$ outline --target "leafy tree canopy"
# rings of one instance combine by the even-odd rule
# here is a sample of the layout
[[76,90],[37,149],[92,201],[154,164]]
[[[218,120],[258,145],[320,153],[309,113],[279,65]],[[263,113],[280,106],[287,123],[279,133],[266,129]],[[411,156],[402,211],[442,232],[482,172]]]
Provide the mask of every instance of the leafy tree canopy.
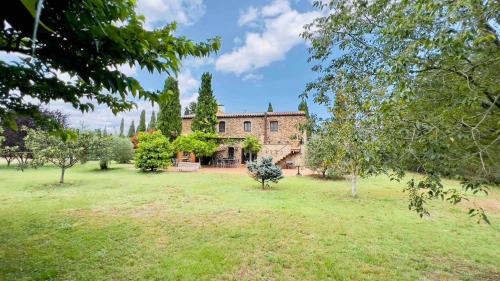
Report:
[[[498,123],[500,111],[500,78],[498,74],[500,67],[500,42],[499,38],[500,6],[497,1],[475,1],[471,0],[453,1],[373,1],[355,0],[351,1],[316,1],[314,5],[325,11],[324,15],[307,26],[303,36],[311,42],[310,61],[314,63],[313,70],[320,74],[318,79],[307,85],[305,95],[312,94],[316,102],[327,105],[333,114],[333,122],[342,132],[342,140],[354,139],[352,150],[357,152],[352,155],[346,154],[350,160],[380,158],[377,168],[387,167],[396,170],[398,177],[402,176],[409,163],[416,165],[425,176],[422,180],[415,179],[409,182],[410,207],[421,215],[428,214],[424,203],[433,198],[444,198],[450,202],[459,203],[465,195],[454,189],[444,189],[440,178],[455,171],[468,170],[469,174],[460,172],[465,190],[483,191],[483,184],[490,182],[500,173],[498,146],[500,128]],[[380,151],[365,148],[362,139],[366,136],[375,136]],[[485,219],[483,210],[477,207],[469,212]],[[359,159],[356,147],[366,151],[366,155]],[[338,98],[344,99],[339,107]],[[344,109],[351,113],[343,114]]]
[[204,133],[198,131],[186,136],[179,136],[173,143],[174,148],[176,152],[190,152],[194,153],[198,157],[209,157],[213,155],[217,151],[218,145],[218,138],[216,134],[208,133]]
[[[94,103],[103,104],[109,107],[114,113],[133,108],[134,102],[128,99],[128,94],[155,102],[159,99],[156,93],[145,91],[137,80],[117,70],[121,65],[137,65],[150,71],[175,73],[179,71],[181,59],[190,56],[203,57],[220,48],[220,38],[210,39],[203,43],[196,43],[184,37],[174,35],[176,27],[175,23],[150,31],[144,29],[144,17],[137,14],[135,10],[136,1],[130,0],[69,0],[67,1],[44,1],[40,19],[41,24],[37,33],[33,36],[35,5],[23,5],[31,1],[11,1],[0,10],[0,50],[19,55],[22,59],[12,63],[0,60],[0,117],[4,122],[11,123],[12,114],[19,113],[40,117],[37,106],[31,100],[47,103],[54,100],[60,99],[83,112],[94,109]],[[71,78],[69,82],[60,78],[61,74],[68,74]]]

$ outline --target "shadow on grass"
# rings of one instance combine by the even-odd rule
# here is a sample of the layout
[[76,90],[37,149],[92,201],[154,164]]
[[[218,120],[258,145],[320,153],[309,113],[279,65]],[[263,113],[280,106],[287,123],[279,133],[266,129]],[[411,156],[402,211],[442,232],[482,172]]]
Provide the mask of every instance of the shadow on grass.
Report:
[[342,181],[347,180],[347,178],[342,176],[338,176],[324,177],[322,175],[316,174],[310,174],[312,175],[307,175],[304,177],[308,177],[316,180],[327,181]]
[[81,185],[84,181],[73,180],[68,182],[63,183],[55,182],[57,181],[27,186],[26,189],[35,191],[46,190],[59,190],[77,186]]

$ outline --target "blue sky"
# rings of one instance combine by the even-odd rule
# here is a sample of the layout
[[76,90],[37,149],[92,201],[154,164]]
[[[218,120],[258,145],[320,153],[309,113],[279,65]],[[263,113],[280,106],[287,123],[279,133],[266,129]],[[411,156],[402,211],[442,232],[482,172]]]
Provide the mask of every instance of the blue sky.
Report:
[[[198,42],[219,35],[222,39],[222,47],[218,53],[204,59],[188,59],[183,62],[183,67],[178,76],[181,94],[181,103],[185,105],[196,98],[202,72],[209,71],[213,77],[212,83],[215,96],[219,102],[225,106],[226,112],[252,112],[265,111],[270,101],[276,111],[295,111],[299,102],[298,96],[304,89],[307,82],[313,80],[316,75],[310,70],[311,66],[307,61],[307,46],[305,41],[299,37],[303,26],[319,15],[319,11],[313,8],[310,0],[259,0],[255,1],[189,0],[138,0],[137,11],[146,17],[146,26],[150,28],[157,27],[175,20],[178,24],[177,35],[183,35]],[[90,129],[107,127],[108,131],[117,132],[121,117],[125,118],[126,128],[133,119],[137,123],[141,109],[147,109],[147,121],[153,109],[149,103],[137,101],[139,109],[114,116],[106,107],[97,107],[93,114],[81,114],[62,102],[51,103],[50,108],[59,109],[70,114],[71,127],[83,126]],[[166,74],[150,73],[136,67],[122,66],[120,70],[137,78],[146,89],[162,89]],[[310,99],[309,106],[311,111],[322,116],[326,116],[326,111],[323,107],[316,105]]]

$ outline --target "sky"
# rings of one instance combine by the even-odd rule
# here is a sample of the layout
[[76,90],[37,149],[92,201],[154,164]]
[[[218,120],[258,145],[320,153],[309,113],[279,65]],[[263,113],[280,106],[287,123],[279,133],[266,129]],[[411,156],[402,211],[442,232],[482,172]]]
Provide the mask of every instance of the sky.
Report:
[[[316,75],[310,70],[312,65],[307,62],[307,43],[299,36],[304,26],[320,15],[319,11],[313,7],[310,0],[256,0],[252,1],[210,0],[138,0],[137,12],[146,17],[146,27],[150,29],[175,21],[179,24],[175,35],[184,36],[195,41],[202,41],[217,36],[221,36],[222,44],[219,52],[203,59],[189,58],[183,61],[183,66],[177,77],[181,94],[181,102],[183,106],[196,99],[202,73],[207,71],[212,74],[212,88],[217,101],[224,106],[226,112],[255,112],[266,111],[270,101],[275,111],[296,111],[300,100],[299,96],[305,88],[306,83],[313,80]],[[148,122],[153,109],[159,111],[148,102],[137,100],[138,109],[113,115],[109,109],[103,106],[97,106],[94,112],[83,114],[75,110],[69,105],[56,101],[49,104],[48,108],[61,110],[69,115],[70,126],[78,128],[84,127],[88,129],[107,128],[108,132],[118,133],[121,118],[125,118],[125,131],[133,119],[138,124],[140,111],[145,108]],[[119,70],[138,79],[146,90],[158,90],[163,88],[167,73],[150,73],[137,67],[123,66]],[[326,109],[308,100],[310,111],[321,116],[326,116]]]

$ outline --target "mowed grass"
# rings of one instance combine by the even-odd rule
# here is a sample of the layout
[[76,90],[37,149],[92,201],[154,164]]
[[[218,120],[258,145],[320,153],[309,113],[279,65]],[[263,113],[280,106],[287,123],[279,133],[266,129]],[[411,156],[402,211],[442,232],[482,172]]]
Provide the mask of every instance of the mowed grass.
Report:
[[494,189],[489,196],[473,197],[471,204],[485,204],[493,225],[479,224],[467,217],[465,205],[451,206],[442,202],[432,202],[430,217],[422,219],[407,209],[407,196],[401,191],[404,183],[391,182],[385,177],[365,179],[359,185],[359,198],[350,198],[350,183],[346,181],[325,181],[311,177],[288,177],[265,192],[247,175],[167,172],[155,174],[141,174],[130,165],[113,165],[110,171],[98,171],[96,162],[71,168],[66,175],[67,184],[58,185],[59,170],[55,166],[21,172],[14,168],[0,167],[0,280],[500,280],[500,192]]

